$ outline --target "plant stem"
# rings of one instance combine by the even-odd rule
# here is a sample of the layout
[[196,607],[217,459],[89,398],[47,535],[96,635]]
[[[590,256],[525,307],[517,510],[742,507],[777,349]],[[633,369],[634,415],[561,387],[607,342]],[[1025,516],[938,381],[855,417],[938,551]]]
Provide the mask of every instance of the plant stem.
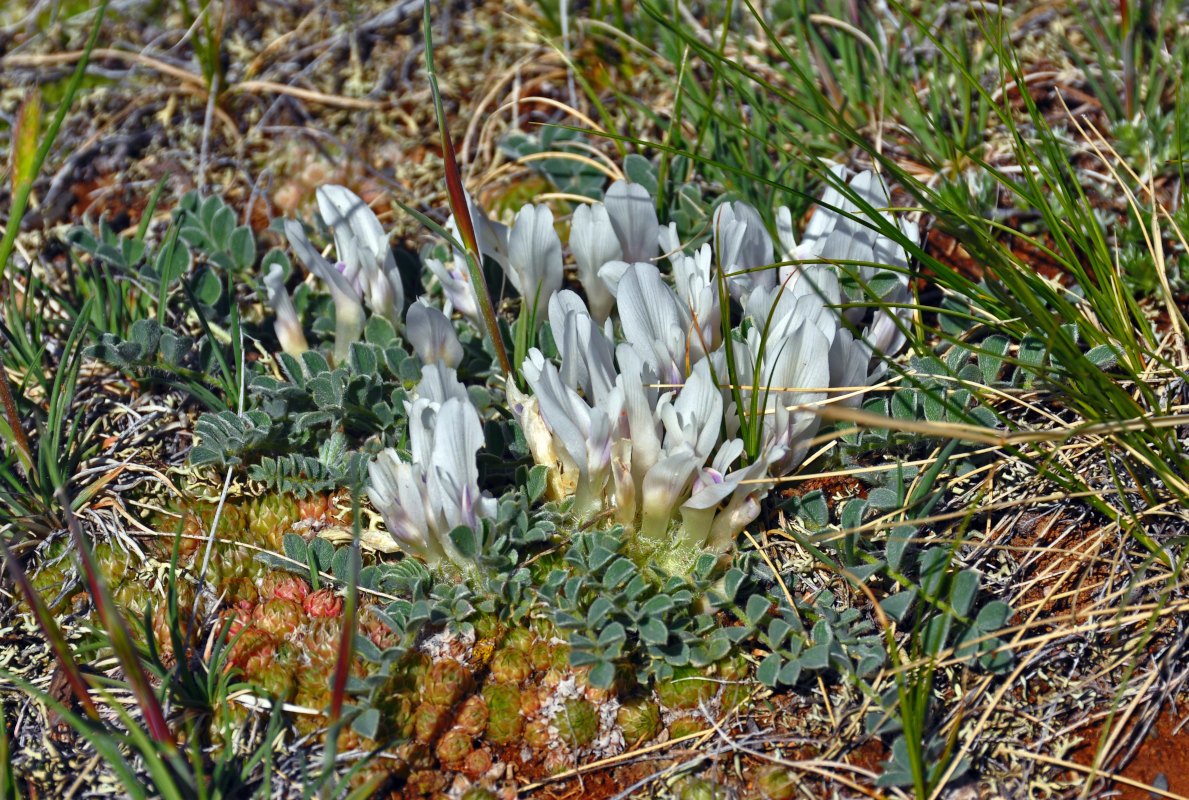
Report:
[[430,4],[425,2],[423,21],[426,55],[427,73],[433,98],[441,138],[447,190],[453,215],[467,252],[467,261],[471,284],[475,290],[485,325],[492,340],[501,368],[508,379],[514,379],[515,374],[498,326],[490,294],[482,273],[482,257],[479,247],[451,139],[446,123],[434,67],[430,9]]

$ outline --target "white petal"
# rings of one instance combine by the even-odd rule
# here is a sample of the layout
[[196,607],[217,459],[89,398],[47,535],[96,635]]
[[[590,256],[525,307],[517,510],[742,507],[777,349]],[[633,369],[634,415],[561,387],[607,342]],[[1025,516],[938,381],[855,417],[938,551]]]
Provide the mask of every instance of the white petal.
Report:
[[643,480],[641,501],[642,517],[639,531],[640,537],[656,545],[661,544],[673,519],[673,512],[684,499],[698,465],[697,456],[690,451],[682,451],[663,458],[649,469]]
[[309,242],[300,223],[292,220],[284,220],[284,229],[291,246],[300,261],[312,272],[330,287],[336,310],[335,360],[338,364],[345,361],[350,351],[350,345],[359,338],[364,326],[364,310],[359,301],[359,295],[339,271],[322,257]]
[[475,457],[484,442],[482,428],[477,412],[468,401],[452,398],[443,404],[437,417],[434,438],[432,468],[428,470],[427,486],[432,507],[440,510],[449,527],[443,533],[459,524],[474,525],[474,507],[480,496],[478,485],[478,472]]
[[525,312],[534,311],[538,324],[543,320],[550,298],[562,286],[563,270],[561,243],[553,224],[552,212],[544,205],[530,205],[523,208],[518,212],[508,240],[508,276],[521,296]]
[[601,202],[591,205],[581,205],[573,212],[569,244],[578,269],[578,277],[588,299],[592,316],[599,322],[607,319],[615,299],[599,276],[599,270],[606,262],[622,259],[622,249],[605,207]]
[[440,359],[446,366],[457,367],[461,361],[463,353],[461,344],[453,324],[445,314],[435,307],[428,305],[423,299],[411,305],[406,315],[406,335],[423,364],[432,364]]
[[283,351],[296,357],[309,348],[293,302],[284,284],[282,266],[274,262],[269,271],[264,277],[268,305],[272,308],[276,316],[274,327]]
[[452,398],[469,402],[469,398],[466,388],[459,380],[455,368],[436,361],[426,364],[421,371],[421,379],[414,389],[414,398],[423,398],[439,407]]
[[629,184],[622,180],[614,182],[606,192],[604,201],[610,221],[621,246],[623,260],[629,262],[649,262],[659,254],[659,226],[654,202],[647,190],[640,184],[635,183]]
[[319,188],[316,193],[321,216],[333,233],[340,258],[348,265],[348,274],[357,281],[372,310],[397,323],[404,302],[403,291],[388,238],[377,216],[361,198],[342,186],[328,185]]
[[438,279],[450,308],[466,316],[477,328],[482,329],[482,322],[477,297],[468,279],[465,260],[460,264],[456,259],[449,266],[436,259],[427,258],[424,263]]
[[642,263],[630,265],[620,281],[617,306],[625,339],[657,372],[662,381],[669,383],[680,383],[684,381],[687,340],[693,324],[688,311],[679,301],[671,288],[664,282],[655,266]]

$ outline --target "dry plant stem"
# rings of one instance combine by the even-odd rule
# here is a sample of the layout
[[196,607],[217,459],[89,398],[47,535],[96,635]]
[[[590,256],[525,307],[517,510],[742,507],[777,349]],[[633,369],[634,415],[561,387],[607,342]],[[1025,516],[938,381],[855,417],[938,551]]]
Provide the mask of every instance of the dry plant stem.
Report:
[[476,294],[488,333],[491,338],[503,373],[509,379],[514,379],[513,369],[500,333],[490,295],[482,273],[482,258],[474,229],[450,135],[446,123],[434,66],[430,8],[427,2],[424,7],[423,27],[425,42],[427,72],[433,97],[440,132],[447,189],[453,215],[467,252],[467,260],[471,283]]
[[25,572],[8,546],[4,536],[0,534],[0,556],[8,566],[8,571],[31,606],[38,624],[49,643],[59,665],[72,689],[88,716],[93,720],[99,720],[99,714],[90,696],[88,687],[53,616],[45,605],[41,597],[31,585]]
[[[2,367],[2,360],[0,360],[0,396],[13,438],[13,443],[17,450],[18,462],[27,479],[33,468],[30,445],[24,432],[15,404],[6,372]],[[0,354],[4,350],[0,348]]]
[[219,85],[219,76],[217,72],[212,76],[210,89],[208,93],[206,111],[203,123],[200,148],[199,167],[197,179],[198,193],[204,196],[206,187],[206,175],[209,156],[209,146],[211,127],[217,100]]
[[[233,84],[225,91],[234,94],[247,94],[255,92],[264,92],[288,95],[301,100],[328,106],[356,110],[376,110],[383,107],[383,103],[372,100],[339,97],[316,91],[265,80],[245,80]],[[160,73],[177,79],[205,95],[207,91],[204,78],[186,70],[142,54],[111,48],[94,48],[92,55],[98,58],[129,61],[148,67]],[[0,64],[6,67],[33,67],[78,61],[84,55],[82,50],[62,53],[35,55],[13,54],[0,59]],[[224,116],[224,120],[236,128],[230,117]]]
[[[1065,769],[1082,773],[1089,773],[1091,768],[1075,762],[1043,755],[1039,753],[1029,752],[1006,746],[1006,751],[1010,754],[1024,760],[1035,760]],[[1171,792],[1148,784],[1119,775],[1104,773],[1101,777],[1136,789],[1148,791],[1153,798],[1167,798],[1171,800],[1189,800],[1189,797]]]
[[[88,580],[94,602],[120,661],[154,741],[172,750],[176,750],[176,745],[160,704],[139,661],[124,621],[116,609],[114,602],[98,569],[82,528],[72,510],[69,497],[63,487],[57,487],[55,495],[61,507]],[[184,658],[185,654],[179,654],[179,658]]]
[[343,629],[338,649],[331,694],[330,718],[333,725],[341,716],[353,651],[358,607],[358,576],[360,561],[359,543],[361,534],[359,495],[358,491],[353,491],[353,511],[352,540],[349,551],[351,560],[347,585],[347,594],[343,617]]

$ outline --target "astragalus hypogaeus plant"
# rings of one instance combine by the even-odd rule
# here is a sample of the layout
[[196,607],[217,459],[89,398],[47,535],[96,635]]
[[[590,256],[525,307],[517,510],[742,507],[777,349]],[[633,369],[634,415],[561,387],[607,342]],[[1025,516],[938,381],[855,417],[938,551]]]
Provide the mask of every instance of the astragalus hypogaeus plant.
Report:
[[[789,209],[775,208],[775,242],[756,209],[742,202],[724,203],[715,212],[708,241],[690,245],[679,240],[676,226],[660,224],[653,200],[640,184],[613,183],[602,201],[578,207],[570,221],[569,250],[583,294],[563,287],[564,250],[550,211],[543,206],[525,206],[510,227],[488,220],[479,205],[467,198],[483,256],[499,263],[522,298],[520,317],[512,326],[519,376],[505,376],[506,398],[534,460],[549,469],[549,499],[563,501],[578,524],[623,525],[634,558],[671,574],[687,574],[701,553],[728,554],[739,532],[756,518],[776,479],[799,467],[820,424],[813,407],[827,403],[860,404],[865,388],[886,369],[882,359],[902,348],[909,305],[907,242],[917,244],[917,225],[891,216],[886,186],[869,170],[851,178],[840,165],[830,170],[830,185],[797,242]],[[476,525],[495,508],[480,492],[474,460],[482,442],[480,417],[455,374],[459,346],[446,316],[458,311],[465,324],[478,325],[477,302],[459,251],[450,265],[432,259],[428,266],[441,285],[446,314],[420,300],[405,316],[405,334],[426,367],[408,405],[410,460],[386,449],[371,464],[369,494],[400,548],[432,564],[459,560],[448,536],[454,525]],[[386,277],[392,274],[376,254],[374,216],[356,210],[342,187],[327,187],[318,197],[342,262],[335,267],[310,250],[296,226],[286,229],[300,258],[334,290],[350,320],[336,331],[336,357],[358,325],[359,298],[367,298],[376,312],[391,316]],[[547,319],[552,339],[542,339],[538,331]],[[539,345],[552,341],[556,363]]]
[[[855,176],[847,194],[832,186],[797,245],[788,209],[777,209],[780,258],[757,210],[741,202],[721,205],[714,217],[711,241],[687,252],[672,225],[659,226],[651,200],[639,185],[614,184],[604,199],[574,217],[570,243],[591,308],[573,291],[562,290],[549,299],[548,314],[560,361],[555,365],[537,348],[529,351],[522,368],[528,395],[509,383],[508,400],[523,428],[535,460],[553,469],[552,489],[558,499],[573,497],[572,511],[581,521],[605,517],[633,532],[636,556],[672,573],[685,574],[702,552],[726,553],[741,530],[756,517],[773,480],[798,466],[820,421],[811,406],[828,402],[859,404],[863,388],[885,368],[875,352],[890,355],[905,342],[901,329],[908,302],[907,253],[867,215],[873,210],[892,226],[886,190],[874,172]],[[873,315],[863,291],[881,281],[886,290]],[[614,253],[617,249],[634,260],[611,259],[591,270],[590,252]],[[900,222],[903,238],[916,243],[916,225]],[[608,294],[616,314],[598,323]],[[742,314],[731,314],[730,298],[737,298]],[[669,278],[663,276],[657,261],[669,262]]]

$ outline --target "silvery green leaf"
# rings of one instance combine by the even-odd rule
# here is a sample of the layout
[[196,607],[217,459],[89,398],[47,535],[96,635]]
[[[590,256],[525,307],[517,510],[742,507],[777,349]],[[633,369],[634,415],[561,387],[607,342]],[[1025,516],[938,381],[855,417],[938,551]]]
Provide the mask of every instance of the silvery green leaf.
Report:
[[980,580],[980,574],[974,570],[963,570],[955,574],[951,591],[951,605],[957,614],[964,617],[968,615],[973,606],[978,591]]
[[829,521],[829,509],[824,492],[819,489],[807,493],[801,497],[800,512],[805,518],[819,527],[827,525]]
[[669,640],[669,631],[662,621],[655,618],[649,618],[639,626],[639,631],[641,638],[645,643],[657,645],[662,645]]
[[710,660],[716,661],[726,657],[729,653],[731,648],[731,643],[724,630],[719,628],[712,632],[706,640],[706,648]]
[[983,381],[989,385],[997,381],[1004,365],[1004,357],[1010,345],[1010,341],[1007,337],[997,334],[988,337],[980,344],[977,360]]
[[947,419],[946,396],[946,390],[939,385],[934,384],[922,390],[923,410],[925,419],[930,422],[943,422]]
[[190,266],[191,256],[189,249],[182,242],[178,242],[175,238],[170,237],[158,249],[153,260],[153,269],[158,281],[167,286],[171,285],[175,280],[184,274]]
[[817,644],[806,649],[800,656],[799,661],[805,669],[818,670],[827,668],[829,665],[829,646],[825,644]]
[[739,644],[750,637],[753,631],[747,626],[733,626],[723,630],[728,640],[734,644]]
[[587,613],[586,623],[588,628],[594,630],[599,628],[603,620],[614,608],[613,603],[605,596],[598,596],[591,604]]
[[356,636],[354,645],[356,653],[371,663],[382,663],[384,655],[374,643],[366,636]]
[[335,550],[330,563],[331,571],[335,578],[342,581],[346,581],[349,577],[352,551],[351,547],[343,547]]
[[692,570],[692,574],[695,579],[703,581],[708,579],[719,560],[717,556],[711,553],[703,553],[696,560]]
[[608,661],[598,661],[591,669],[587,677],[592,686],[605,689],[611,687],[614,681],[615,675],[615,668],[613,663]]
[[918,557],[919,581],[923,594],[927,597],[936,598],[942,583],[947,574],[950,563],[950,553],[946,548],[936,547],[925,551]]
[[846,577],[854,581],[861,583],[865,581],[870,576],[879,572],[885,565],[881,562],[867,564],[858,564],[847,567]]
[[926,654],[937,656],[945,647],[951,630],[954,618],[948,614],[940,614],[929,619],[921,636],[921,647]]
[[375,739],[378,735],[380,723],[380,713],[378,709],[370,708],[365,710],[352,720],[351,726],[353,731],[368,739]]
[[979,661],[981,667],[989,672],[998,673],[1007,669],[1013,663],[1013,656],[1003,640],[997,638],[983,643],[984,655],[980,656]]
[[641,185],[650,195],[655,195],[658,191],[657,169],[648,159],[638,153],[629,153],[624,157],[623,164],[624,173],[631,182]]
[[881,650],[875,650],[864,654],[859,660],[855,670],[855,674],[860,677],[867,677],[874,673],[882,667],[886,660]]
[[911,608],[916,595],[916,589],[912,588],[903,590],[884,598],[880,602],[880,608],[890,617],[897,622],[902,622]]
[[449,532],[449,536],[452,542],[462,556],[469,559],[477,556],[479,551],[478,541],[474,530],[469,527],[460,524]]
[[767,656],[760,664],[756,672],[756,679],[766,686],[774,688],[778,683],[782,662],[780,655],[773,653]]
[[661,594],[653,597],[643,604],[641,613],[651,616],[660,616],[671,610],[675,605],[672,599],[668,595]]
[[694,644],[690,649],[690,665],[694,667],[700,668],[708,666],[715,660],[711,658],[707,649],[702,644]]
[[240,226],[235,228],[229,239],[227,249],[234,259],[236,264],[240,271],[246,271],[254,264],[256,256],[256,244],[254,234],[248,226]]
[[917,420],[917,410],[919,398],[919,391],[915,389],[903,389],[895,392],[892,397],[890,409],[892,417],[898,420]]
[[727,572],[723,579],[724,583],[724,599],[729,602],[734,600],[739,588],[746,576],[744,572],[736,567],[731,567]]
[[592,572],[602,570],[618,553],[605,547],[597,546],[591,552],[587,560],[589,568]]
[[620,645],[626,641],[626,630],[622,624],[618,622],[613,622],[605,627],[600,633],[596,643],[599,648],[606,649]]
[[985,632],[997,631],[1004,627],[1014,612],[1009,604],[997,600],[989,603],[980,610],[975,620],[976,627]]
[[225,205],[216,210],[209,222],[207,227],[212,241],[219,250],[230,251],[231,235],[235,227],[235,213]]
[[1121,349],[1115,345],[1107,344],[1092,347],[1086,354],[1087,359],[1097,366],[1104,370],[1109,370],[1114,368],[1117,364],[1122,354]]
[[305,541],[300,535],[289,533],[283,535],[282,544],[282,549],[286,557],[301,564],[305,564],[307,560],[307,546]]
[[547,489],[547,480],[549,468],[547,465],[534,465],[529,471],[526,488],[530,502],[537,503],[544,494]]
[[316,538],[308,544],[308,548],[313,554],[317,566],[320,572],[330,568],[334,555],[334,547],[327,540],[320,538]]
[[979,366],[975,364],[967,364],[959,370],[957,377],[960,381],[971,384],[977,384],[981,383],[983,376]]
[[900,499],[896,492],[886,487],[876,487],[869,491],[866,502],[870,507],[882,510],[889,510],[899,508],[901,504]]
[[610,564],[604,573],[602,579],[604,587],[610,590],[614,590],[625,580],[636,572],[636,567],[629,559],[621,557]]
[[349,362],[352,371],[359,375],[371,376],[377,372],[379,363],[375,350],[362,342],[355,342],[351,344]]
[[649,582],[642,576],[638,574],[628,583],[624,590],[625,596],[630,600],[634,600],[643,592],[649,588]]
[[785,637],[792,629],[791,625],[781,618],[777,617],[770,620],[767,631],[768,639],[767,646],[774,649],[780,647]]
[[376,565],[368,565],[360,570],[358,577],[358,586],[363,589],[376,591],[379,587],[380,571]]
[[778,676],[780,684],[791,686],[795,685],[799,679],[802,671],[803,664],[799,658],[794,658],[785,663]]
[[749,623],[753,626],[758,626],[764,617],[769,611],[771,604],[766,596],[759,594],[754,594],[748,599],[745,611],[745,615]]

